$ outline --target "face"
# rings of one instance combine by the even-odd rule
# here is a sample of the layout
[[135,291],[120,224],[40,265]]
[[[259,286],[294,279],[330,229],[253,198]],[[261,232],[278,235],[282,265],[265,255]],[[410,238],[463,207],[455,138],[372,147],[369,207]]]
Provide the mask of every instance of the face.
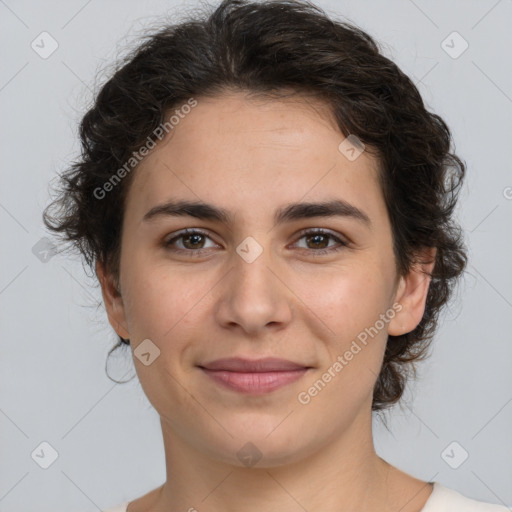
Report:
[[[197,105],[174,126],[172,138],[159,145],[138,165],[127,197],[123,227],[120,272],[120,295],[116,295],[101,266],[97,266],[110,322],[119,335],[130,339],[138,377],[148,398],[160,415],[164,426],[182,444],[233,465],[244,465],[236,453],[250,441],[262,455],[259,466],[289,463],[312,454],[338,439],[356,423],[366,427],[371,416],[372,391],[381,366],[388,334],[409,333],[422,318],[428,283],[418,271],[399,278],[396,273],[390,222],[377,176],[377,161],[365,150],[354,160],[338,148],[344,139],[323,105],[302,99],[255,101],[238,93],[206,99],[197,97]],[[251,371],[204,370],[214,360],[234,357],[252,360],[273,357],[295,363],[298,367],[287,371],[281,366],[256,375]],[[179,214],[168,204],[182,201],[201,202],[224,212],[223,219],[197,208]],[[333,215],[326,215],[327,210],[299,208],[301,203],[339,205]]]

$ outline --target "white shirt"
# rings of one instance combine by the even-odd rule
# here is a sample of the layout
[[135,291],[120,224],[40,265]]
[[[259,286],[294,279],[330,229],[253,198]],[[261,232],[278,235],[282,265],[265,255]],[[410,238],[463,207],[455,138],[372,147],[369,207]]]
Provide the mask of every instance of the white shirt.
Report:
[[[486,503],[469,498],[450,488],[445,487],[437,482],[433,482],[433,490],[427,501],[420,512],[510,512],[510,508],[500,505]],[[129,502],[125,502],[121,504],[103,511],[104,512],[126,512],[127,507]]]

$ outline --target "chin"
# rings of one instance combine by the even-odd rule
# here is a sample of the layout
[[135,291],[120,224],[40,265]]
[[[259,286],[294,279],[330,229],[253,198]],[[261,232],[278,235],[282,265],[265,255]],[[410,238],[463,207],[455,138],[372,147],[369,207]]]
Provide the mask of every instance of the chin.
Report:
[[267,418],[259,423],[254,418],[250,428],[244,428],[243,424],[236,427],[225,424],[228,431],[233,437],[224,436],[216,446],[212,446],[210,437],[209,450],[213,450],[211,456],[233,466],[259,469],[277,467],[297,462],[315,451],[314,440],[316,436],[312,436],[311,445],[303,433],[308,430],[304,427],[301,432],[290,431],[290,423],[286,429],[287,418],[283,421],[285,415],[277,421],[273,417],[271,421]]

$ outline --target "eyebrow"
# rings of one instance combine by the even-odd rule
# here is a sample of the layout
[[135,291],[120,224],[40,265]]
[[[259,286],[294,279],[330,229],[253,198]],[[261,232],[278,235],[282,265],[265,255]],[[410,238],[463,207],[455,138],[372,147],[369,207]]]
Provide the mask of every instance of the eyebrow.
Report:
[[[371,224],[370,218],[364,211],[341,199],[331,200],[333,201],[315,202],[290,203],[276,210],[273,222],[277,225],[297,220],[319,217],[331,217],[338,216],[351,218],[360,221],[370,228]],[[228,210],[200,201],[190,201],[186,200],[176,201],[172,200],[152,208],[143,216],[143,223],[159,217],[169,217],[188,216],[204,220],[216,221],[227,224],[232,223],[233,216]]]

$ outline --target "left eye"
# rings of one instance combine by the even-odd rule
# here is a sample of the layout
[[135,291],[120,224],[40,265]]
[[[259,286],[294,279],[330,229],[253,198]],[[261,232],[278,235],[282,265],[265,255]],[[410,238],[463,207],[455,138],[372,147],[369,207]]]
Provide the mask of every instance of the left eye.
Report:
[[[315,256],[329,253],[338,251],[345,247],[349,244],[337,236],[327,231],[323,230],[311,230],[303,233],[299,240],[306,238],[306,244],[313,244],[317,246],[313,253]],[[329,243],[329,240],[333,240],[338,243],[338,247],[328,247],[324,244]],[[317,247],[320,243],[321,247]]]
[[[192,254],[197,255],[208,249],[204,247],[205,239],[211,239],[208,234],[197,230],[185,230],[163,243],[166,248],[172,248],[175,252]],[[317,247],[307,247],[304,249],[311,249],[315,255],[319,255],[337,251],[349,244],[343,240],[326,230],[311,230],[302,233],[298,240],[306,239],[306,244],[313,244]],[[329,241],[334,241],[338,243],[338,247],[329,246]],[[173,248],[176,244],[179,246]]]

